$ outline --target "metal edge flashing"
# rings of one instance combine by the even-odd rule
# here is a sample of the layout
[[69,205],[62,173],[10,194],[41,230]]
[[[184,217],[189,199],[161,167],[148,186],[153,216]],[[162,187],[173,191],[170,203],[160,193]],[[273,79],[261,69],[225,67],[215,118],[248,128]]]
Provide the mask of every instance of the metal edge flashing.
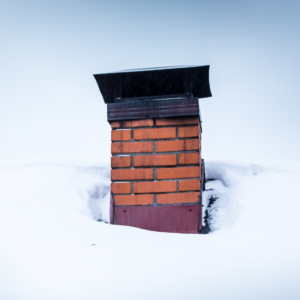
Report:
[[113,192],[110,192],[110,224],[114,224],[115,206],[114,196]]
[[204,159],[202,159],[201,165],[201,173],[200,190],[200,195],[199,214],[198,231],[200,233],[202,233],[202,218],[203,220],[202,211],[202,200],[203,192],[205,189],[205,166]]

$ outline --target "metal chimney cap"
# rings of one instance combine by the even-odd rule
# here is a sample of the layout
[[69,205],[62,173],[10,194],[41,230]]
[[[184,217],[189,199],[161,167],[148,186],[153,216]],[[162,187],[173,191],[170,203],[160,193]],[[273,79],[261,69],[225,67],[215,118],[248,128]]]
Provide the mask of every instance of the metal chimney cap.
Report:
[[205,66],[184,66],[164,67],[143,69],[126,70],[112,73],[94,74],[95,78],[105,103],[113,103],[117,102],[121,99],[126,102],[126,98],[132,102],[132,98],[140,98],[140,101],[144,101],[148,96],[155,100],[155,97],[160,98],[163,96],[171,96],[188,94],[198,98],[211,97],[211,94],[209,82],[209,65]]

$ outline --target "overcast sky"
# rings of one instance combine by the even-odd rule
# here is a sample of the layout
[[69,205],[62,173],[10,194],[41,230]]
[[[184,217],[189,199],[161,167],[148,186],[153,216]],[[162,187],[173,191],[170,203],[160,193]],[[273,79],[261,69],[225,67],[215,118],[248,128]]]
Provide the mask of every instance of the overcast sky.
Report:
[[254,0],[248,1],[163,1],[113,1],[65,1],[61,0],[43,1],[0,1],[0,156],[0,160],[13,159],[27,159],[92,160],[110,161],[110,127],[106,120],[106,108],[92,74],[127,69],[181,65],[210,65],[210,81],[213,97],[200,100],[203,131],[203,155],[205,159],[230,159],[255,160],[259,159],[300,160],[300,145],[299,96],[300,44],[299,39],[300,17],[299,1]]

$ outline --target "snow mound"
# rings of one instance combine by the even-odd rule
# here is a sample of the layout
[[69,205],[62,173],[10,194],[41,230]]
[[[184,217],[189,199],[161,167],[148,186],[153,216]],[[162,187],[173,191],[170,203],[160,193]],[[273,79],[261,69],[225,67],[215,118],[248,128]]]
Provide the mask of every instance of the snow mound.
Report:
[[19,213],[32,210],[50,210],[54,213],[60,211],[65,213],[76,212],[95,220],[109,221],[109,202],[110,180],[110,169],[105,167],[75,166],[51,163],[29,163],[23,162],[12,166],[0,165],[0,181],[1,185],[0,194],[0,214]]
[[0,299],[62,300],[101,299],[235,299],[299,299],[300,291],[298,279],[300,274],[300,241],[299,236],[300,220],[298,216],[300,207],[299,195],[300,163],[273,162],[256,164],[229,162],[206,162],[206,173],[208,180],[204,197],[206,204],[211,196],[219,197],[211,207],[211,234],[203,235],[158,233],[122,226],[113,226],[96,220],[108,221],[109,169],[101,166],[39,163],[0,164]]
[[[203,194],[203,217],[207,209],[209,217],[208,220],[208,225],[211,231],[221,230],[224,231],[228,230],[238,219],[243,210],[240,204],[240,199],[232,194],[237,191],[239,185],[243,184],[243,182],[249,180],[250,177],[267,172],[277,172],[279,169],[268,167],[263,167],[258,165],[245,163],[235,164],[237,163],[209,162],[206,165],[206,179],[205,190]],[[203,219],[203,226],[205,226],[204,217]],[[210,206],[209,204],[210,200],[212,200]]]

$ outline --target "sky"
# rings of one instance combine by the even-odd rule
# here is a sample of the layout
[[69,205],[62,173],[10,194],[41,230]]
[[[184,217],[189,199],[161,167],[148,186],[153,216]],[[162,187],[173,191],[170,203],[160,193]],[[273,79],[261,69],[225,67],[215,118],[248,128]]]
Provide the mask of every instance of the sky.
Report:
[[300,54],[299,30],[300,26],[300,1],[281,1],[194,1],[190,0],[116,1],[62,1],[4,1],[0,1],[0,161],[27,159],[93,161],[109,162],[110,152],[110,127],[106,119],[106,107],[92,74],[128,69],[183,65],[210,65],[210,83],[213,97],[200,99],[203,132],[202,149],[204,159],[273,160],[300,160],[299,82]]

